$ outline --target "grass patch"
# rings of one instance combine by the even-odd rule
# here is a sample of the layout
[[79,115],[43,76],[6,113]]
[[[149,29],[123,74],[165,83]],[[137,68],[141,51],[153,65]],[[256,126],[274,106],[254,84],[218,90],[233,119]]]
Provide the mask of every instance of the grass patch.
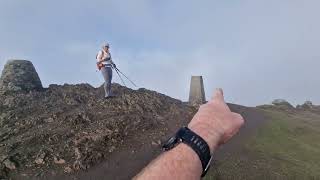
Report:
[[207,180],[216,179],[279,179],[320,179],[320,115],[309,113],[297,113],[297,114],[273,110],[263,110],[263,114],[264,112],[270,120],[264,127],[259,130],[256,136],[246,142],[242,150],[237,154],[227,157],[222,161],[216,163],[212,170],[205,179]]

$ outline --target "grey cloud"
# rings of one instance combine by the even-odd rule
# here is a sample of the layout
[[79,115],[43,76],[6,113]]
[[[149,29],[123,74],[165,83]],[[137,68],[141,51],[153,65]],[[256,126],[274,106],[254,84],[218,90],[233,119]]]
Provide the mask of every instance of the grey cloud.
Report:
[[[187,100],[190,75],[203,75],[208,99],[214,87],[223,87],[226,92],[226,99],[231,102],[248,105],[254,105],[268,103],[275,98],[285,98],[294,103],[300,103],[308,98],[320,104],[318,93],[320,89],[320,79],[316,76],[320,63],[318,45],[320,41],[320,26],[318,22],[320,2],[315,0],[267,0],[217,1],[197,1],[185,0],[153,2],[145,0],[131,1],[104,1],[100,0],[84,1],[38,1],[27,2],[3,0],[0,4],[0,20],[4,28],[0,29],[0,66],[11,56],[17,57],[28,58],[34,61],[44,84],[70,82],[68,83],[89,82],[97,87],[102,82],[99,74],[94,72],[93,58],[101,43],[106,39],[111,42],[113,56],[123,70],[141,85],[183,100]],[[67,67],[75,62],[77,62],[77,71],[71,71]]]

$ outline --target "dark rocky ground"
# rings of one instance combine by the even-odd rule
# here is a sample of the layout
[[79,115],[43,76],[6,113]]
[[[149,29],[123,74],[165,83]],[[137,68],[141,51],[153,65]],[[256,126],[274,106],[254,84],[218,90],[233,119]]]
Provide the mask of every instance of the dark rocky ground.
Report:
[[[129,179],[136,174],[161,152],[160,147],[163,141],[173,134],[179,127],[188,123],[196,112],[197,108],[157,92],[144,89],[134,90],[123,87],[117,84],[113,84],[113,90],[118,96],[107,100],[103,99],[103,88],[95,88],[87,84],[78,85],[52,85],[40,91],[22,92],[10,92],[0,95],[0,179],[75,179],[79,180],[98,179]],[[228,104],[232,111],[241,114],[246,121],[245,125],[233,139],[217,151],[214,156],[215,162],[208,175],[216,178],[217,170],[221,170],[220,164],[227,158],[235,156],[240,158],[247,157],[245,149],[248,141],[254,137],[259,129],[267,120],[265,110],[293,115],[313,114],[320,111],[320,107],[308,102],[295,108],[282,100],[273,105],[266,105],[255,108],[250,108],[238,105]],[[223,168],[222,170],[231,169],[227,166]],[[310,119],[317,119],[318,115],[313,117]]]
[[[0,179],[27,179],[56,177],[65,174],[75,174],[89,169],[105,160],[112,159],[112,155],[127,147],[129,140],[139,136],[146,139],[146,143],[155,147],[160,146],[162,139],[169,130],[170,124],[182,124],[191,118],[197,109],[180,101],[156,92],[144,89],[132,90],[114,83],[113,90],[118,96],[114,98],[106,100],[102,98],[103,88],[94,88],[86,83],[80,85],[52,85],[40,92],[36,91],[25,93],[13,93],[0,96]],[[157,135],[151,136],[150,132],[156,132]],[[148,134],[151,138],[143,135]]]

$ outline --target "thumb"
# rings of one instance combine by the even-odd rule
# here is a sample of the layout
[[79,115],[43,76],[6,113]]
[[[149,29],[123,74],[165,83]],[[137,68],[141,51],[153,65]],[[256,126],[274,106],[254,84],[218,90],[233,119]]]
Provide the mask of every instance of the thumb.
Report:
[[214,92],[214,94],[212,98],[212,101],[223,101],[224,103],[224,99],[223,90],[221,88],[217,88]]

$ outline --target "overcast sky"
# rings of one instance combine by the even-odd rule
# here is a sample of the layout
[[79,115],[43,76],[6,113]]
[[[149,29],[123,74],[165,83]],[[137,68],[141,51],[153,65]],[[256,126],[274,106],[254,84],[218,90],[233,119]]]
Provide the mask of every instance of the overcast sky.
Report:
[[[7,59],[27,59],[33,62],[45,87],[50,84],[79,83],[89,83],[96,87],[103,83],[103,79],[95,67],[95,56],[103,42],[108,41],[111,45],[111,50],[114,60],[120,69],[136,82],[139,86],[154,90],[182,100],[187,100],[191,75],[203,75],[206,93],[208,98],[215,87],[222,87],[225,91],[226,99],[230,102],[251,106],[268,103],[277,98],[283,98],[295,104],[310,100],[320,105],[320,81],[319,77],[320,59],[320,22],[319,0],[246,0],[230,1],[204,0],[200,1],[182,0],[164,0],[160,1],[144,0],[71,0],[67,1],[57,0],[53,1],[37,0],[24,1],[14,0],[0,0],[0,72]],[[115,82],[120,82],[116,75]]]

